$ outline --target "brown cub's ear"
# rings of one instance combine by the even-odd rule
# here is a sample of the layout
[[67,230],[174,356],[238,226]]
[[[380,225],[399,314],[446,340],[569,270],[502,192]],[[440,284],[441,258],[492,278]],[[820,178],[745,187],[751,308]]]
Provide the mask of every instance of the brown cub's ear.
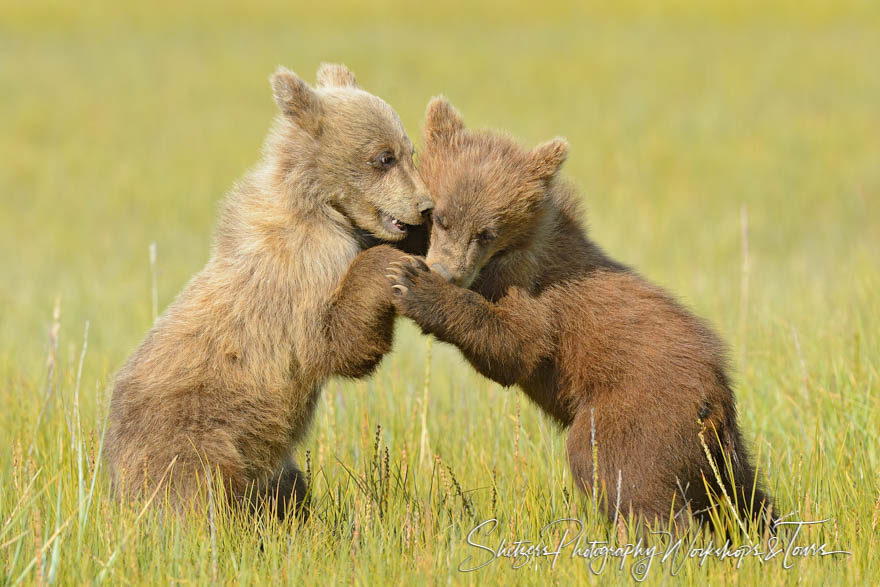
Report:
[[569,145],[565,139],[558,137],[540,144],[533,149],[529,154],[529,169],[540,179],[548,179],[552,177],[556,174],[567,157]]
[[343,87],[358,88],[355,76],[345,65],[341,64],[321,63],[317,72],[317,86],[322,88],[325,87]]
[[270,79],[275,100],[283,114],[294,121],[302,128],[313,133],[317,132],[320,127],[320,121],[322,108],[319,98],[312,88],[294,73],[280,65]]
[[444,96],[438,96],[431,99],[427,107],[426,114],[426,120],[424,130],[424,139],[426,144],[443,140],[448,141],[457,133],[464,129],[464,124],[460,115]]

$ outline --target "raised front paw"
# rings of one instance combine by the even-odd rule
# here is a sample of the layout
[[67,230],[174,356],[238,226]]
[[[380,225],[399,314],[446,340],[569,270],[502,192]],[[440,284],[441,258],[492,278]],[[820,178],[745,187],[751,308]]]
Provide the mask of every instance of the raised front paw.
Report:
[[429,292],[432,288],[432,282],[436,280],[443,281],[442,277],[432,272],[421,257],[413,256],[407,256],[400,260],[390,263],[386,270],[386,277],[390,282],[393,294],[393,302],[401,313],[407,314],[412,310],[424,293]]
[[414,256],[408,255],[399,261],[395,261],[389,264],[386,271],[386,277],[391,281],[391,285],[396,297],[406,297],[424,275],[429,274],[430,270],[422,258]]
[[367,267],[378,273],[394,261],[403,261],[407,256],[403,252],[387,244],[380,244],[367,249],[360,253],[353,263]]

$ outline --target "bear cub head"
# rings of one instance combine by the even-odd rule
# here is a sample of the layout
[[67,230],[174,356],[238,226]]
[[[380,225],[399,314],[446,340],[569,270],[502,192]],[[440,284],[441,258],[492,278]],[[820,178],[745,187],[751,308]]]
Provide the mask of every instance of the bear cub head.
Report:
[[404,238],[411,226],[422,224],[425,215],[434,205],[413,163],[413,145],[406,133],[396,112],[383,100],[359,88],[353,74],[344,65],[322,64],[318,71],[316,88],[312,88],[293,72],[280,66],[271,79],[274,97],[281,113],[272,149],[282,185],[306,186],[308,193],[303,196],[309,201],[296,204],[328,205],[345,217],[356,228],[364,230],[381,240],[398,241]]
[[467,131],[459,114],[444,97],[433,98],[428,105],[424,133],[424,149],[420,156],[420,173],[435,201],[429,249],[425,262],[449,281],[461,287],[469,287],[489,261],[511,251],[528,247],[550,199],[548,188],[567,156],[568,144],[564,139],[553,139],[527,151],[506,135],[486,131],[472,132]]

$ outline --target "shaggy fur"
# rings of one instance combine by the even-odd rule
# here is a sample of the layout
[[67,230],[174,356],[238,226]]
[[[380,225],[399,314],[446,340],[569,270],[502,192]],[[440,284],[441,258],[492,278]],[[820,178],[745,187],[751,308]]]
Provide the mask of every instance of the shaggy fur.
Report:
[[[556,173],[567,155],[567,142],[557,138],[528,152],[506,137],[490,132],[471,133],[465,130],[459,116],[444,99],[434,99],[428,109],[420,171],[436,202],[426,264],[416,257],[391,264],[388,274],[399,313],[412,319],[426,332],[457,346],[478,372],[505,386],[516,385],[569,432],[567,444],[571,470],[578,485],[589,494],[597,473],[600,503],[609,517],[632,512],[654,522],[689,511],[704,519],[709,502],[703,479],[721,496],[700,438],[701,433],[742,515],[759,517],[770,501],[758,486],[738,428],[733,394],[726,374],[724,345],[710,328],[660,289],[605,255],[587,236],[575,204],[576,194]],[[597,449],[598,471],[594,472],[593,438]],[[723,455],[727,456],[733,468],[727,472]]]
[[178,509],[186,509],[209,474],[218,472],[232,497],[277,495],[280,515],[292,497],[301,501],[305,493],[304,476],[289,459],[291,449],[305,434],[324,381],[331,376],[361,377],[371,372],[390,347],[394,313],[383,267],[404,254],[384,244],[365,251],[361,231],[390,242],[406,236],[393,222],[417,225],[433,205],[412,162],[413,147],[394,111],[384,101],[356,87],[354,76],[342,65],[321,65],[316,90],[282,67],[270,79],[280,113],[266,141],[263,161],[233,188],[225,203],[210,260],[175,299],[118,374],[112,398],[106,452],[115,488],[126,497],[145,496],[162,480],[170,481],[170,497]]

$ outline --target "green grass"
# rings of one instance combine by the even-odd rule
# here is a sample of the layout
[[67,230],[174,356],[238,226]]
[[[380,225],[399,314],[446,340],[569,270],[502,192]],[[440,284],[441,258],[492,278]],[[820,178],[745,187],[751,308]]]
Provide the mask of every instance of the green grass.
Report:
[[[253,2],[46,3],[11,0],[0,11],[0,275],[0,575],[5,583],[166,582],[549,583],[633,581],[613,563],[598,576],[579,560],[540,561],[514,571],[506,560],[466,575],[455,570],[466,557],[486,555],[466,544],[467,532],[481,520],[500,519],[492,539],[536,539],[543,524],[569,516],[583,520],[587,538],[616,541],[619,535],[572,486],[562,436],[524,397],[475,376],[451,347],[433,344],[426,390],[426,339],[401,320],[395,349],[369,381],[329,383],[299,461],[311,460],[316,515],[304,526],[258,528],[224,513],[187,526],[113,503],[98,452],[112,375],[152,324],[149,243],[156,242],[159,305],[163,308],[207,259],[219,198],[254,161],[274,110],[266,77],[282,62],[311,80],[320,60],[346,62],[364,86],[392,103],[418,144],[424,104],[437,93],[447,94],[471,125],[506,129],[529,143],[564,134],[573,146],[565,171],[582,187],[593,235],[610,253],[672,291],[718,328],[731,347],[741,421],[780,512],[802,520],[833,518],[799,539],[852,551],[849,557],[806,558],[787,571],[780,562],[686,561],[675,579],[655,560],[649,583],[871,583],[880,573],[880,396],[880,115],[880,10],[875,2],[668,2],[627,1],[602,8],[582,8],[580,2],[525,2],[502,9],[462,1],[433,7],[385,1],[336,5]],[[60,330],[51,338],[53,305],[60,296]],[[744,226],[749,260],[744,274]]]

